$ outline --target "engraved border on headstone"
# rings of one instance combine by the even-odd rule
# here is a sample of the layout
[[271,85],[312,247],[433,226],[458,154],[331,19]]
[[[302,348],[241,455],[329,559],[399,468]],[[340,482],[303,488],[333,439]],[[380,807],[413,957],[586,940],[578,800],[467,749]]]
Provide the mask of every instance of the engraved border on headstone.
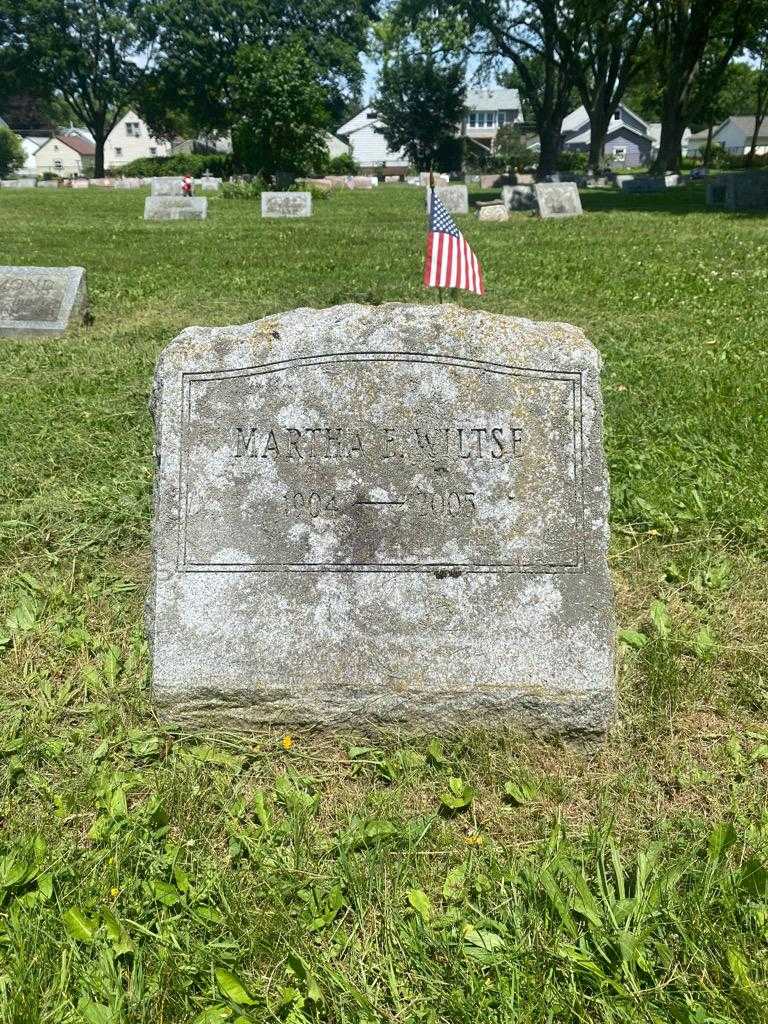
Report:
[[[71,322],[82,321],[87,311],[87,294],[84,267],[0,267],[0,337],[51,336],[63,334]],[[54,287],[62,289],[55,317],[43,319],[25,320],[11,314],[7,305],[8,299],[4,294],[13,286],[5,282],[14,281],[52,283]]]
[[[580,572],[583,567],[583,548],[584,496],[580,423],[581,419],[582,389],[580,372],[534,369],[441,355],[381,351],[376,353],[325,355],[294,359],[242,369],[183,374],[181,417],[181,509],[178,567],[182,572],[271,572],[288,571],[325,572],[378,572],[382,571],[430,573],[439,570],[461,569],[466,572],[506,572],[523,573]],[[265,376],[302,370],[312,367],[336,367],[359,363],[383,363],[387,362],[410,363],[431,366],[451,366],[473,371],[479,375],[497,375],[513,379],[520,378],[571,384],[571,425],[574,473],[573,482],[574,544],[569,562],[561,562],[482,562],[470,563],[462,561],[350,563],[331,561],[313,563],[301,562],[190,562],[187,536],[189,500],[189,423],[195,408],[194,387],[196,383]]]

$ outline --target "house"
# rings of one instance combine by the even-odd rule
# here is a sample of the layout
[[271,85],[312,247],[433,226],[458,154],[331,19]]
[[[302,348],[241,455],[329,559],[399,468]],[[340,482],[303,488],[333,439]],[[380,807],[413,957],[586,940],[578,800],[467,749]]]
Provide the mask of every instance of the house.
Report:
[[383,128],[383,123],[373,107],[368,106],[338,128],[336,133],[348,146],[354,160],[363,172],[373,173],[385,169],[392,174],[406,173],[409,161],[404,151],[394,151],[390,149],[383,134],[377,130]]
[[[652,141],[647,123],[623,104],[619,104],[611,117],[605,139],[604,154],[606,162],[617,168],[638,166],[649,164],[651,159]],[[575,151],[588,152],[591,138],[591,128],[588,114],[583,104],[564,118],[561,129],[563,149],[567,151]]]
[[[746,155],[750,150],[756,120],[754,116],[729,116],[713,133],[712,142],[713,146],[721,145],[730,154]],[[768,153],[768,118],[766,118],[760,127],[757,139],[756,154],[762,154]]]
[[153,137],[145,123],[134,110],[129,110],[117,123],[107,138],[105,145],[104,162],[105,168],[118,168],[137,159],[153,157],[169,156],[171,152],[171,143]]
[[34,156],[37,174],[53,173],[61,177],[86,176],[92,173],[93,169],[95,150],[95,145],[76,130],[59,133],[50,137],[36,150]]
[[495,86],[487,89],[469,90],[466,99],[466,111],[461,127],[461,133],[487,151],[492,152],[495,146],[495,141],[499,128],[507,124],[521,124],[523,119],[518,90]]
[[29,174],[37,174],[37,166],[36,155],[41,146],[48,140],[49,136],[33,135],[28,136],[21,136],[21,141],[25,154],[25,161],[23,165],[23,171]]
[[349,154],[350,152],[350,146],[329,132],[325,132],[324,139],[329,156],[333,158]]
[[[660,145],[662,126],[661,122],[648,122],[647,127],[648,133],[652,140],[651,159],[655,159],[658,153]],[[693,142],[694,136],[691,132],[690,128],[686,127],[681,138],[681,154],[683,157],[694,156],[698,151],[697,143]],[[706,144],[706,130],[704,133],[704,144]]]

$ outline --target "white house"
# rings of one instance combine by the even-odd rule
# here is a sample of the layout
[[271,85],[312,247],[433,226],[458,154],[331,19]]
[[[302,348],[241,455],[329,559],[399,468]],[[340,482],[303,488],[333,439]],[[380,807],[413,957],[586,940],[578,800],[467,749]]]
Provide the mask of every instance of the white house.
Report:
[[53,173],[61,177],[92,175],[95,151],[94,144],[77,132],[67,132],[49,137],[34,153],[37,174]]
[[499,128],[506,124],[517,124],[523,121],[521,106],[518,90],[495,86],[487,89],[468,90],[466,101],[466,111],[461,128],[462,134],[489,151],[493,150]]
[[326,132],[324,138],[325,143],[330,157],[333,158],[340,156],[345,155],[350,153],[350,146],[334,135],[330,133]]
[[[729,153],[743,155],[749,153],[755,126],[755,116],[730,116],[714,131],[712,139],[713,146],[719,145],[726,149]],[[756,154],[764,154],[768,152],[768,118],[765,118],[759,130],[756,148]]]
[[154,138],[150,133],[146,124],[133,110],[129,110],[118,122],[106,140],[104,159],[105,169],[118,168],[136,159],[171,155],[171,143]]
[[37,174],[37,168],[36,153],[44,143],[48,140],[49,136],[26,136],[21,138],[22,147],[25,153],[25,161],[23,165],[24,172],[33,174]]
[[383,123],[373,107],[368,106],[338,128],[336,133],[348,146],[354,160],[363,169],[377,170],[385,168],[390,169],[395,173],[395,167],[401,172],[408,168],[408,160],[404,152],[390,150],[385,137],[375,129],[383,127]]

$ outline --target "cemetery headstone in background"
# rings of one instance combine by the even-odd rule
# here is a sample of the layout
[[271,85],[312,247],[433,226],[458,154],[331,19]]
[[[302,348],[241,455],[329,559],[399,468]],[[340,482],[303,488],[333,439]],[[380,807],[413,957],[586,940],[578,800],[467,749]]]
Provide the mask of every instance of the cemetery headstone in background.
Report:
[[84,267],[0,267],[0,337],[51,336],[63,334],[70,323],[81,322],[87,313],[87,296]]
[[160,221],[171,220],[202,220],[207,218],[208,199],[201,197],[191,197],[167,195],[152,195],[145,198],[144,219]]
[[[450,182],[449,174],[442,172],[434,172],[434,181],[436,186],[443,185],[447,186]],[[430,186],[430,172],[420,172],[419,177],[419,181],[422,186]]]
[[768,171],[752,171],[750,172],[730,173],[721,175],[712,182],[708,183],[707,192],[707,205],[721,206],[730,212],[768,210]]
[[478,218],[480,221],[493,222],[503,222],[509,220],[509,216],[506,206],[502,203],[489,203],[487,204],[480,204],[478,210]]
[[536,199],[532,185],[507,185],[502,188],[502,200],[506,208],[511,211],[531,210],[535,210],[537,207]]
[[152,196],[182,196],[183,177],[154,177],[150,179],[151,193]]
[[[437,186],[434,191],[450,214],[467,214],[469,211],[468,190],[466,185]],[[425,199],[428,209],[432,189],[428,188],[425,191]]]
[[599,354],[576,327],[502,317],[446,305],[384,305],[295,310],[242,326],[187,329],[161,353],[156,369],[152,405],[157,430],[152,583],[147,608],[155,699],[168,718],[242,727],[265,722],[368,729],[383,725],[444,727],[515,722],[567,734],[600,734],[613,716],[613,599],[607,563],[608,484],[603,453]]
[[261,192],[261,212],[263,218],[304,218],[312,216],[312,197],[310,192]]
[[25,178],[21,178],[5,179],[0,181],[0,185],[4,188],[24,189],[37,187],[37,179],[33,177],[27,177]]
[[663,192],[668,186],[664,177],[637,176],[631,176],[626,175],[617,177],[617,184],[621,191],[628,193],[654,193]]
[[565,218],[579,215],[583,213],[579,194],[576,184],[572,182],[560,182],[558,183],[538,183],[533,186],[535,198],[540,216],[544,219],[555,218]]

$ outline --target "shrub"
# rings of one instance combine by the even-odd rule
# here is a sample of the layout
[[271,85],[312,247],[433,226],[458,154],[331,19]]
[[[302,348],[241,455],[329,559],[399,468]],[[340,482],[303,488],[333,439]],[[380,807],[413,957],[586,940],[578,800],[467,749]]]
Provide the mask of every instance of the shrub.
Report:
[[265,182],[259,177],[251,178],[240,178],[223,183],[219,193],[222,198],[229,199],[242,199],[249,200],[260,199],[261,194],[267,186]]
[[154,177],[171,176],[176,177],[188,174],[194,177],[201,177],[207,169],[213,176],[229,178],[233,172],[233,158],[231,154],[184,154],[180,153],[169,157],[160,157],[140,158],[118,168],[111,169],[109,173],[114,176],[121,175],[128,177]]
[[574,151],[562,151],[558,157],[557,166],[557,171],[576,173],[585,173],[588,166],[588,155],[586,152]]
[[322,169],[318,169],[318,173],[322,174],[345,175],[358,175],[359,167],[350,153],[344,153],[334,157],[330,157]]
[[26,156],[20,138],[12,131],[5,127],[0,127],[0,177],[6,177],[23,166]]

